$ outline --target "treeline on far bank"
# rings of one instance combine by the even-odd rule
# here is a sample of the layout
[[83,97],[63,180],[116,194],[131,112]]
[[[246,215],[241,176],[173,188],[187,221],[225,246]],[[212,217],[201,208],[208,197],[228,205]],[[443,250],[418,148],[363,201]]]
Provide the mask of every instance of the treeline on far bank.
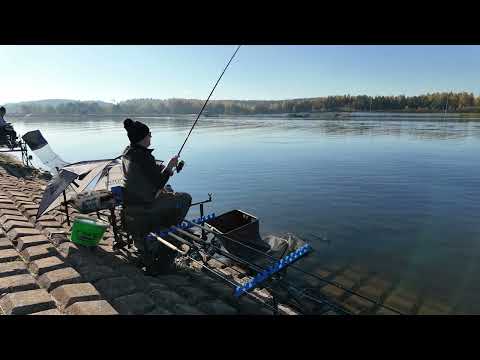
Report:
[[[266,101],[250,100],[211,100],[206,108],[206,114],[217,115],[237,115],[270,114],[329,112],[377,111],[390,112],[442,112],[446,110],[450,112],[480,112],[480,97],[475,97],[473,93],[463,92],[459,93],[437,93],[415,96],[369,96],[365,95],[355,96],[347,95],[285,100]],[[189,99],[134,99],[115,103],[96,101],[46,100],[31,102],[9,104],[8,112],[22,114],[96,114],[100,115],[121,114],[194,114],[199,112],[205,100]]]

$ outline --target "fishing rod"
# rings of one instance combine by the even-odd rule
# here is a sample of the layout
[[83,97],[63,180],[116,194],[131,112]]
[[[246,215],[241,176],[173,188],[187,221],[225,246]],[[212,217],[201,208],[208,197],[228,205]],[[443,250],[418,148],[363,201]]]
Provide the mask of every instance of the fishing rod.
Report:
[[[264,271],[266,268],[243,259],[221,249],[213,244],[209,244],[206,240],[197,237],[192,234],[177,227],[172,227],[170,231],[166,235],[170,236],[174,239],[189,246],[190,248],[194,247],[199,254],[201,250],[208,252],[208,250],[195,243],[197,242],[205,246],[209,246],[214,249],[220,254],[232,260],[245,265],[255,271],[260,272]],[[350,314],[348,311],[324,299],[317,299],[301,290],[296,288],[294,285],[285,279],[281,278],[279,280],[281,285],[286,288],[289,294],[293,292],[295,297],[304,297],[320,305],[325,305],[331,308],[346,314]],[[152,236],[168,247],[188,257],[190,260],[195,260],[185,252],[177,248],[154,233],[149,235]],[[188,241],[172,233],[173,230],[187,237],[191,240]],[[278,296],[278,292],[273,288],[265,286],[269,291]],[[213,273],[218,276],[219,274],[209,269]],[[227,264],[217,259],[221,263],[227,266]],[[239,273],[241,272],[233,268],[231,269]],[[235,283],[227,281],[231,285]],[[266,302],[260,301],[264,304]],[[253,295],[247,292],[251,296]]]
[[[208,103],[209,100],[214,91],[225,72],[238,51],[240,49],[241,45],[239,45],[236,49],[232,56],[225,67],[206,100],[197,116],[197,117],[190,130],[185,140],[177,154],[177,156],[180,156],[180,154],[194,128],[202,113]],[[177,173],[181,171],[185,163],[182,159],[178,164],[176,168],[177,168]]]
[[[187,251],[181,250],[156,234],[152,232],[148,235],[152,236],[166,246],[184,256],[185,256],[195,263],[213,274],[227,283],[234,288],[239,285],[234,282],[228,279],[217,271],[206,266],[206,265],[190,256]],[[266,302],[260,299],[256,296],[252,294],[247,292],[247,296],[251,297],[256,301],[260,302],[264,306],[268,308],[275,313],[278,311],[275,308]],[[170,232],[166,234],[178,240],[176,236]],[[181,241],[184,243],[189,243],[185,241]]]
[[[198,238],[191,234],[177,227],[173,227],[173,229],[181,234],[186,236],[193,240],[204,244],[209,246],[214,249],[220,254],[232,260],[240,263],[245,265],[254,271],[261,272],[266,270],[266,268],[262,266],[249,261],[243,259],[226,251],[223,250],[219,247],[212,244],[208,244],[205,240]],[[315,298],[313,296],[306,294],[295,287],[292,283],[287,280],[283,278],[274,278],[282,284],[290,294],[292,290],[297,294],[302,293],[301,296],[309,299],[319,304],[326,305],[336,310],[346,314],[350,314],[349,312],[342,308],[328,301]],[[199,250],[198,244],[194,246]],[[184,220],[189,223],[194,224],[187,220]],[[274,289],[269,289],[275,293]],[[217,259],[220,263],[225,264]],[[169,235],[173,235],[170,231]],[[277,261],[278,259],[271,257]],[[268,255],[263,253],[261,254]]]
[[[265,268],[261,266],[240,258],[230,253],[224,251],[220,248],[212,244],[207,244],[206,241],[191,234],[177,227],[172,227],[172,230],[190,238],[193,241],[188,241],[183,239],[169,231],[167,235],[180,242],[194,248],[198,252],[205,249],[195,243],[198,242],[204,245],[209,245],[222,255],[232,260],[245,265],[255,271],[260,272],[265,270]],[[346,314],[350,314],[348,311],[324,299],[319,299],[305,293],[299,289],[298,289],[291,283],[285,279],[277,279],[289,293],[295,292],[294,293],[296,297],[304,297],[320,305],[325,305],[331,308]],[[231,285],[238,286],[238,285],[222,276],[217,272],[207,267],[186,253],[189,251],[182,251],[158,236],[158,235],[154,233],[149,234],[154,237],[172,250],[174,250],[187,257],[191,260],[205,268],[221,279],[226,281]],[[265,287],[275,295],[279,295],[277,291],[270,287]],[[260,300],[261,303],[271,308],[265,301]],[[246,294],[255,298],[256,296],[246,291]],[[217,259],[217,261],[225,265],[227,264]],[[231,269],[239,273],[241,272],[233,268]]]
[[[374,304],[396,313],[402,315],[403,313],[387,305],[381,303],[371,298],[351,290],[336,282],[325,279],[312,273],[306,271],[299,267],[295,265],[291,264],[290,267],[304,274],[312,277],[318,280],[323,282],[334,286],[339,288],[352,295],[357,296]],[[219,236],[227,240],[247,248],[263,256],[268,258],[273,261],[278,261],[278,259],[255,248],[236,240],[198,224],[185,220],[188,223],[203,230],[216,236]]]

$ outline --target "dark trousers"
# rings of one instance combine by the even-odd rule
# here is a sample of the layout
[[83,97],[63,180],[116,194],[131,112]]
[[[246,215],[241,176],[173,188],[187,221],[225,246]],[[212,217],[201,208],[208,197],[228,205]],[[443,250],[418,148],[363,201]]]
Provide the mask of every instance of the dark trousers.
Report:
[[192,197],[187,193],[175,192],[177,193],[162,193],[156,198],[152,204],[146,207],[129,206],[125,206],[125,216],[127,224],[127,230],[134,234],[135,244],[137,248],[143,248],[147,252],[155,254],[172,252],[172,250],[167,249],[166,246],[160,243],[156,240],[144,240],[145,236],[149,233],[164,230],[171,226],[180,224],[187,214],[192,202]]
[[152,227],[156,226],[167,227],[179,224],[186,216],[192,202],[192,198],[188,193],[178,192],[174,193],[170,192],[162,193],[155,199],[153,204],[147,213],[148,221]]

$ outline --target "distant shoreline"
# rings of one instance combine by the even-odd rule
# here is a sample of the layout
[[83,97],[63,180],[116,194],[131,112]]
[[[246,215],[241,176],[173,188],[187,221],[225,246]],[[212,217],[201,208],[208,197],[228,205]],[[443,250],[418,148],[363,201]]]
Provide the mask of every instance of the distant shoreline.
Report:
[[289,114],[293,117],[307,117],[314,114],[336,113],[349,114],[358,112],[415,114],[420,113],[480,113],[480,96],[476,96],[471,92],[443,92],[429,93],[415,96],[395,95],[383,96],[351,95],[347,94],[318,97],[277,100],[211,100],[205,109],[205,100],[197,99],[175,98],[164,99],[144,98],[129,99],[118,102],[108,102],[96,100],[86,101],[62,99],[48,99],[4,104],[8,114],[23,114],[48,115],[53,116],[74,114],[78,116],[93,114],[100,116],[161,116],[193,114],[198,114],[203,107],[205,116],[262,116],[266,114],[276,115]]
[[[480,121],[480,113],[462,112],[453,112],[449,113],[435,112],[421,112],[391,111],[373,111],[371,112],[323,112],[301,113],[271,114],[240,114],[202,115],[201,117],[206,119],[237,118],[273,118],[295,120],[354,120],[363,119],[371,117],[381,117],[380,121],[388,121],[400,119],[419,121],[423,120],[434,121]],[[129,114],[26,114],[9,113],[7,118],[23,119],[36,118],[74,118],[78,119],[85,118],[165,118],[179,117],[188,118],[196,117],[199,114],[137,114],[133,113]]]

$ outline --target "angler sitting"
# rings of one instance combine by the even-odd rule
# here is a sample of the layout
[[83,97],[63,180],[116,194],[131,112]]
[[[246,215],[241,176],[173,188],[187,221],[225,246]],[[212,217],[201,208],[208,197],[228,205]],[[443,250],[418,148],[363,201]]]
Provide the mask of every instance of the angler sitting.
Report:
[[143,237],[150,232],[181,223],[187,214],[193,198],[186,193],[167,191],[163,189],[174,172],[174,168],[178,165],[178,155],[172,158],[166,167],[157,163],[152,153],[153,149],[149,149],[152,135],[147,125],[127,118],[124,123],[130,143],[123,152],[122,162],[124,177],[124,205],[126,217],[132,220],[128,226],[129,230],[135,234],[135,244],[138,249],[144,247],[144,251],[156,254],[160,252],[165,252],[165,247],[153,240],[149,241]]
[[6,113],[6,110],[4,106],[0,107],[0,141],[7,137],[5,136],[10,136],[10,137],[12,144],[13,144],[17,137],[16,133],[11,125],[5,121],[4,117]]

